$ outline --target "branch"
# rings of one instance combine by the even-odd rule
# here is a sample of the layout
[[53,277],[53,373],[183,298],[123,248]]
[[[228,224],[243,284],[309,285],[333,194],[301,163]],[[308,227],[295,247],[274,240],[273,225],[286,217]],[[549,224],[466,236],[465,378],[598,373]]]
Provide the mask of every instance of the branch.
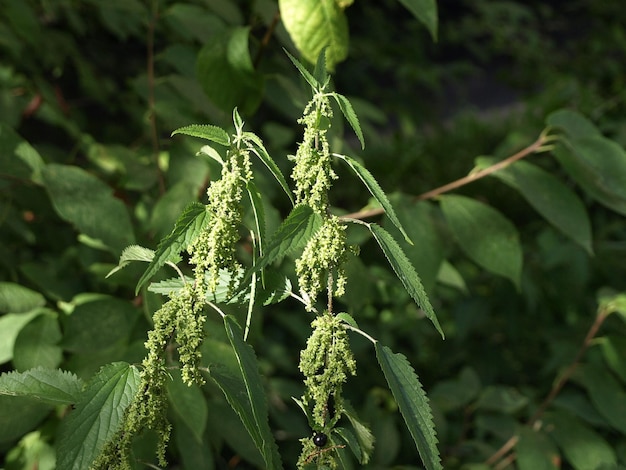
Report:
[[[416,196],[415,200],[425,200],[432,199],[442,194],[453,190],[468,184],[489,175],[510,165],[515,162],[532,154],[544,150],[544,145],[552,139],[543,132],[535,142],[513,155],[495,164],[480,171],[472,173],[466,176],[437,188]],[[383,214],[384,210],[380,208],[365,210],[342,216],[341,218],[363,219]]]
[[259,49],[255,57],[253,65],[255,70],[258,68],[264,52],[268,45],[274,33],[276,27],[280,19],[280,11],[277,11],[274,16],[271,23],[261,41]]

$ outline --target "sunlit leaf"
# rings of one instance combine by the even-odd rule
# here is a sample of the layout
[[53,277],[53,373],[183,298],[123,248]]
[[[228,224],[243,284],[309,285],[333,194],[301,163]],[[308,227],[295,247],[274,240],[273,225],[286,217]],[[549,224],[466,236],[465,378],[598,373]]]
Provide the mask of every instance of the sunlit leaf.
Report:
[[224,146],[229,146],[230,142],[228,133],[221,128],[213,125],[200,125],[194,124],[177,129],[172,132],[172,136],[178,134],[186,135],[206,139]]
[[9,282],[0,282],[0,312],[23,313],[45,305],[45,298],[40,293],[18,284]]
[[364,149],[365,145],[364,137],[362,132],[358,118],[349,100],[344,96],[340,94],[336,93],[331,93],[331,95],[336,101],[342,113],[354,131],[358,138],[361,144],[361,148]]
[[138,245],[132,245],[127,247],[123,250],[119,260],[118,265],[109,272],[106,276],[107,278],[125,267],[133,261],[151,262],[154,257],[155,251]]
[[418,450],[424,464],[427,470],[436,470],[443,469],[437,447],[437,442],[431,410],[426,395],[418,378],[405,356],[392,352],[387,346],[382,346],[376,341],[375,346],[377,358],[385,377]]
[[36,400],[53,405],[69,405],[77,402],[84,383],[73,373],[56,369],[50,369],[38,367],[21,373],[15,372],[3,373],[0,377],[0,395],[21,396],[29,397]]
[[126,363],[118,362],[103,367],[89,382],[76,403],[75,409],[70,412],[62,421],[58,431],[57,450],[58,459],[57,466],[58,470],[81,470],[89,468],[108,442],[115,434],[122,423],[124,412],[137,392],[139,381],[139,369]]
[[294,43],[305,59],[311,63],[315,63],[321,50],[326,47],[326,57],[328,69],[332,70],[336,64],[347,57],[348,49],[348,26],[343,10],[336,4],[335,0],[279,0],[279,7],[283,23]]
[[160,242],[153,259],[148,267],[138,282],[136,289],[137,294],[142,287],[167,261],[177,261],[180,252],[187,248],[208,222],[210,216],[203,204],[197,203],[191,203],[185,210],[178,219],[172,232]]
[[444,333],[440,326],[434,311],[417,273],[412,265],[394,238],[386,231],[381,227],[375,224],[368,224],[368,226],[396,274],[408,292],[424,313],[433,323],[438,332],[444,337]]

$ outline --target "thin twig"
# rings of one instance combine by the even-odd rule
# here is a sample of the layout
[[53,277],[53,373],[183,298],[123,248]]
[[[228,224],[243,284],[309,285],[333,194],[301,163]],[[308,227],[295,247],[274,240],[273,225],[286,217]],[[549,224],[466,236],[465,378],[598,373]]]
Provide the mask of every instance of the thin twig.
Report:
[[257,69],[263,56],[263,54],[269,43],[274,33],[276,27],[280,19],[280,12],[281,11],[277,10],[265,34],[262,39],[258,50],[253,63],[254,69]]
[[[414,199],[419,200],[425,200],[432,199],[442,194],[458,188],[489,175],[508,166],[513,163],[534,153],[540,151],[550,138],[543,133],[535,142],[513,155],[503,160],[480,171],[474,172],[466,176],[454,181],[419,195]],[[353,213],[342,216],[341,218],[363,219],[383,214],[384,208],[376,208]]]

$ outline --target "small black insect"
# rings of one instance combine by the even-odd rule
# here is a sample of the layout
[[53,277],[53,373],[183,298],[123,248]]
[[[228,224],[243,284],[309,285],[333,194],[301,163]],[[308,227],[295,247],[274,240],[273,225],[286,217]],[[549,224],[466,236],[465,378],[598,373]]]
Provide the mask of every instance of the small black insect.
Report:
[[319,447],[323,447],[327,443],[328,439],[327,435],[323,433],[315,433],[312,439],[314,444]]

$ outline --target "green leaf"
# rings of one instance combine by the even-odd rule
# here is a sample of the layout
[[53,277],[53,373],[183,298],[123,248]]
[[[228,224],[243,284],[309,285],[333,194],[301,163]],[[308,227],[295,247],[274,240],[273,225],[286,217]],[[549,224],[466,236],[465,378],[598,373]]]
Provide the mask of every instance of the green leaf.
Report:
[[258,363],[252,348],[243,341],[241,329],[233,317],[226,315],[224,321],[226,332],[237,357],[239,368],[239,372],[245,388],[245,397],[237,397],[238,401],[242,399],[247,402],[247,406],[240,404],[231,405],[238,414],[261,454],[268,469],[277,469],[282,468],[281,462],[277,447],[270,429],[268,419],[268,412],[265,392],[262,385],[262,379],[258,369]]
[[321,50],[326,48],[326,58],[328,69],[333,70],[335,65],[345,59],[348,53],[348,27],[345,15],[334,0],[279,0],[279,7],[283,23],[292,40],[304,58],[311,63],[316,63]]
[[618,377],[626,384],[626,337],[615,334],[594,339],[600,344],[604,358],[607,364]]
[[265,210],[263,204],[262,196],[255,184],[251,181],[249,181],[246,186],[247,191],[251,205],[255,225],[254,230],[258,252],[262,255],[264,251],[265,237],[265,229],[266,225],[265,216]]
[[467,197],[454,195],[447,195],[440,198],[442,210],[453,234],[464,252],[479,265],[491,272],[505,277],[511,280],[519,290],[520,287],[522,266],[522,253],[518,234],[514,225],[497,211],[489,206]]
[[200,125],[194,124],[174,130],[171,135],[181,134],[204,139],[214,142],[227,147],[230,145],[230,139],[228,133],[220,127],[212,125]]
[[38,367],[21,373],[14,371],[0,375],[0,395],[19,396],[27,397],[52,405],[69,405],[77,402],[84,383],[74,374],[69,372],[56,369],[50,369]]
[[439,333],[444,337],[444,333],[440,326],[434,311],[420,280],[419,276],[410,262],[394,238],[385,230],[381,227],[375,224],[368,224],[368,226],[396,274],[410,295],[423,311],[426,317],[430,319]]
[[132,331],[132,327],[139,316],[139,310],[128,301],[113,297],[107,297],[83,303],[77,306],[67,318],[64,324],[64,336],[63,347],[67,350],[80,353],[94,352],[122,345],[127,342]]
[[215,458],[213,454],[212,447],[203,441],[198,442],[194,433],[184,423],[181,418],[174,416],[174,437],[177,451],[179,452],[182,463],[182,468],[190,469],[215,470]]
[[13,357],[14,344],[19,333],[32,319],[41,314],[41,310],[37,310],[19,314],[6,314],[0,317],[0,365],[12,359]]
[[329,94],[335,99],[342,113],[354,131],[358,138],[361,144],[361,148],[364,149],[365,145],[364,137],[362,132],[358,118],[349,100],[344,96],[340,94],[336,93]]
[[560,142],[554,149],[553,153],[561,165],[578,184],[595,199],[607,207],[621,214],[626,216],[626,153],[620,145],[613,141],[598,135],[579,138],[561,138]]
[[27,142],[22,139],[19,135],[10,128],[4,124],[0,122],[0,177],[8,177],[20,179],[27,179],[39,183],[41,182],[41,174],[45,164],[38,152]]
[[355,412],[350,407],[346,407],[344,414],[348,419],[354,431],[354,433],[359,445],[360,454],[359,463],[364,465],[368,463],[374,451],[374,437],[370,429],[361,422],[359,420]]
[[583,385],[587,391],[592,402],[596,409],[606,420],[613,427],[626,435],[626,393],[617,380],[607,371],[603,368],[586,364],[578,366],[572,378]]
[[53,206],[60,217],[73,225],[83,234],[102,243],[112,252],[117,255],[127,246],[134,242],[134,235],[128,211],[122,201],[114,197],[112,189],[96,177],[77,167],[54,164],[49,164],[44,168],[43,175],[46,188],[50,196]]
[[566,109],[561,109],[550,114],[546,119],[546,124],[555,128],[563,130],[569,137],[574,138],[601,136],[600,132],[592,122],[580,114],[574,111]]
[[261,75],[255,71],[250,56],[248,42],[250,27],[235,27],[223,33],[214,35],[205,44],[197,56],[196,69],[196,76],[208,98],[223,111],[229,113],[236,107],[240,108],[244,114],[252,113],[258,106],[261,100],[264,83]]
[[351,326],[358,329],[359,328],[357,323],[352,316],[347,313],[343,312],[340,313],[336,315],[337,319],[338,319]]
[[41,366],[52,369],[58,367],[63,359],[63,353],[61,348],[58,344],[62,338],[58,320],[58,314],[54,311],[50,310],[46,310],[20,330],[15,342],[13,353],[13,363],[16,370],[23,371],[34,367]]
[[251,149],[260,159],[270,171],[288,197],[292,204],[294,204],[293,197],[285,178],[280,170],[265,148],[261,139],[253,133],[249,132],[244,132],[243,135],[245,140],[252,144]]
[[381,346],[379,342],[375,343],[376,356],[392,393],[419,452],[421,458],[427,470],[433,470],[442,469],[437,445],[437,441],[431,412],[427,397],[418,378],[410,364],[402,354],[394,353],[386,346]]
[[133,261],[151,262],[154,257],[155,251],[138,245],[130,245],[123,250],[117,266],[110,271],[106,276],[107,278],[119,271],[128,265]]
[[57,465],[59,470],[81,470],[89,468],[108,442],[115,435],[123,421],[124,412],[137,392],[140,379],[140,374],[137,368],[126,363],[118,362],[103,367],[90,381],[85,389],[81,394],[74,410],[62,421],[58,431],[57,452],[58,460]]
[[289,278],[275,271],[271,270],[265,273],[265,284],[261,288],[257,287],[256,297],[258,302],[265,306],[272,304],[278,303],[288,298],[292,290],[292,285]]
[[366,186],[368,190],[376,200],[383,208],[390,221],[396,226],[403,236],[407,243],[412,244],[412,242],[403,227],[395,212],[391,203],[382,189],[372,174],[363,166],[355,160],[347,156],[336,154],[333,155],[345,161]]
[[200,388],[195,383],[190,386],[182,382],[180,370],[171,372],[172,380],[167,382],[167,389],[169,400],[172,408],[188,429],[192,432],[193,436],[198,443],[202,443],[202,437],[206,427],[208,415],[208,409],[206,400]]
[[517,458],[518,470],[556,470],[561,467],[556,465],[560,461],[560,456],[553,442],[542,432],[536,431],[527,427],[521,427],[518,433],[519,439],[515,449]]
[[461,409],[477,398],[481,388],[480,379],[474,370],[470,367],[466,367],[459,373],[458,377],[439,382],[434,387],[429,393],[430,400],[443,412],[448,412]]
[[[492,175],[518,191],[540,215],[564,234],[585,249],[588,253],[592,254],[592,242],[591,225],[585,207],[577,195],[556,177],[535,165],[522,161],[516,163],[494,173]],[[492,159],[481,158],[477,163],[477,168],[486,168],[496,162]]]
[[550,437],[554,439],[566,458],[575,470],[596,470],[603,465],[612,465],[616,463],[616,455],[608,443],[598,434],[570,415],[565,413],[547,412],[543,418],[544,428]]
[[507,414],[514,414],[526,407],[528,403],[528,398],[524,396],[514,387],[494,385],[485,388],[481,393],[475,405],[476,409],[491,411]]
[[403,5],[421,22],[425,25],[434,40],[437,40],[438,19],[437,14],[437,5],[436,0],[398,0]]
[[171,233],[160,242],[153,259],[148,267],[138,282],[136,289],[137,294],[141,288],[166,262],[177,260],[180,252],[186,249],[187,247],[202,230],[210,218],[210,215],[203,204],[195,202],[190,204],[180,216],[176,223],[174,228]]
[[45,298],[39,293],[18,284],[7,282],[0,282],[0,312],[9,313],[24,313],[39,307],[45,306]]
[[0,396],[0,428],[0,442],[4,445],[10,444],[22,437],[28,432],[32,430],[50,413],[52,406],[46,403],[42,403],[29,398],[18,396]]
[[[286,54],[290,60],[294,65],[302,76],[312,88],[314,92],[323,85],[304,67],[304,65],[294,57],[285,49],[283,49]],[[318,57],[318,62],[319,62],[321,54]]]

